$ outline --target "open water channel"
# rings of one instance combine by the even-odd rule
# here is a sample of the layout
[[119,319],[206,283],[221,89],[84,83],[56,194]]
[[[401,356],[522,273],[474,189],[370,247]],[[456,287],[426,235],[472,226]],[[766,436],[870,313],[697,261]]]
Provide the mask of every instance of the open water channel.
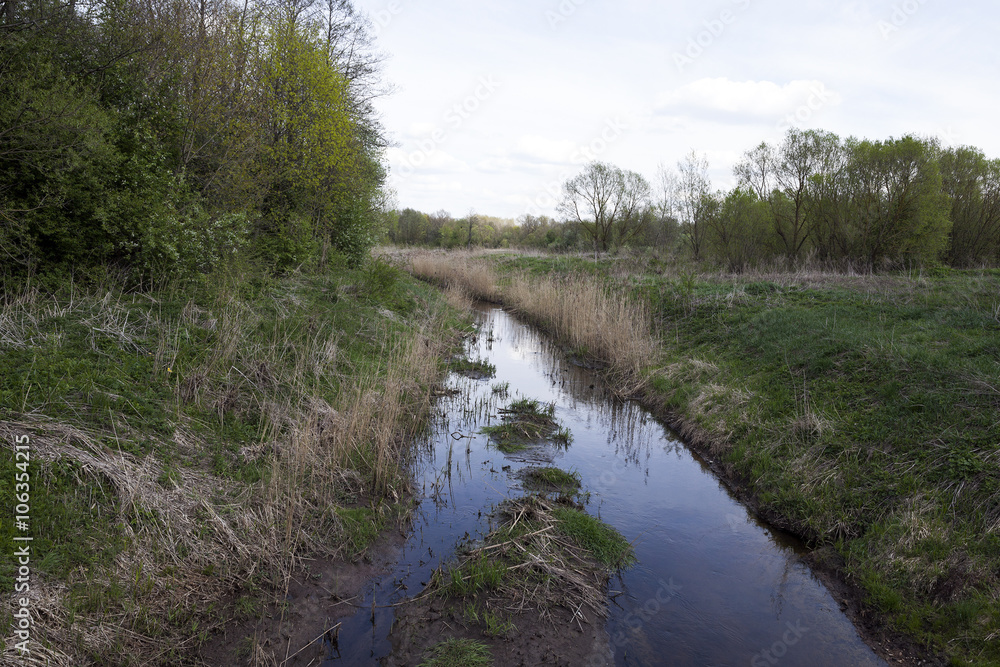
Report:
[[[408,538],[392,571],[370,583],[355,615],[342,621],[338,642],[323,665],[376,665],[391,652],[392,604],[419,594],[435,568],[453,557],[457,543],[489,531],[488,515],[496,503],[522,492],[517,470],[529,465],[551,465],[581,474],[584,492],[591,492],[585,509],[615,527],[634,544],[639,563],[612,579],[609,588],[610,614],[606,626],[616,665],[762,665],[857,666],[885,664],[863,641],[831,595],[800,558],[805,550],[796,539],[759,523],[729,492],[703,461],[639,405],[614,398],[596,373],[573,363],[541,333],[498,308],[483,306],[478,310],[479,334],[469,342],[468,357],[490,361],[497,369],[495,377],[480,380],[452,373],[446,386],[456,392],[438,401],[433,430],[416,450],[413,466],[420,501]],[[490,447],[480,428],[497,422],[497,409],[521,396],[555,404],[555,419],[572,433],[572,445],[541,450],[542,462],[504,454]]]

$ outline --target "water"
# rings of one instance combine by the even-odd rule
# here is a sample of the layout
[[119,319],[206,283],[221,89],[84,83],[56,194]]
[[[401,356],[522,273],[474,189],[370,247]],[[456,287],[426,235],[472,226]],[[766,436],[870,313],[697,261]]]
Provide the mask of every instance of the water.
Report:
[[[419,593],[435,568],[452,556],[458,541],[480,537],[488,530],[488,513],[497,502],[520,492],[517,470],[533,463],[490,449],[478,429],[497,420],[497,408],[520,396],[556,404],[556,420],[573,433],[570,447],[546,449],[543,456],[562,469],[578,471],[591,498],[586,510],[614,526],[634,544],[639,563],[611,581],[609,596],[611,613],[606,626],[617,665],[885,665],[860,638],[833,598],[800,559],[804,549],[797,540],[760,524],[735,500],[704,463],[640,406],[613,398],[593,372],[572,363],[539,333],[497,308],[480,309],[481,333],[470,345],[469,357],[487,359],[497,367],[496,377],[482,381],[453,374],[446,385],[457,393],[438,401],[434,429],[415,454],[414,473],[421,499],[411,533],[392,572],[370,584],[355,615],[343,621],[338,641],[325,665],[373,665],[390,653],[391,604]],[[505,382],[510,387],[507,398],[496,392]]]

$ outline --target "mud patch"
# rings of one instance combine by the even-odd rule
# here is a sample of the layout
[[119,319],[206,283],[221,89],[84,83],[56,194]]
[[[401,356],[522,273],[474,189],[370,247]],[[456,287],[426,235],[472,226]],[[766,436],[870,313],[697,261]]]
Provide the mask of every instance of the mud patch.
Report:
[[357,562],[338,559],[309,560],[281,593],[282,602],[268,605],[259,618],[250,620],[234,618],[209,638],[199,651],[199,657],[205,664],[214,666],[279,665],[294,667],[320,664],[327,658],[338,637],[338,621],[356,613],[365,586],[375,577],[389,570],[398,557],[405,535],[401,530],[391,530],[383,533]]
[[433,597],[407,604],[397,610],[392,636],[393,654],[384,662],[387,667],[415,666],[421,664],[435,645],[448,638],[473,639],[487,645],[490,649],[495,667],[533,667],[540,664],[567,667],[592,666],[596,667],[614,664],[610,648],[610,640],[605,630],[603,617],[581,619],[565,607],[548,611],[544,619],[538,610],[527,610],[509,617],[518,630],[505,637],[489,637],[481,627],[469,624],[459,610],[461,606],[456,601]]

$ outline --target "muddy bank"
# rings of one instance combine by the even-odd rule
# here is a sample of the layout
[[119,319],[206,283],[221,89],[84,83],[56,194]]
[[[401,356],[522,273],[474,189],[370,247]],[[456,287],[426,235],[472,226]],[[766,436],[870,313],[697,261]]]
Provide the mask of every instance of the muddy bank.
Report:
[[614,665],[610,647],[610,638],[604,628],[604,618],[588,618],[582,620],[570,610],[563,608],[550,610],[544,619],[539,611],[528,609],[509,618],[519,631],[510,637],[491,637],[480,628],[470,627],[459,610],[457,601],[432,597],[399,607],[396,614],[396,623],[393,629],[393,653],[385,662],[386,667],[411,667],[419,665],[429,650],[443,639],[453,637],[477,640],[490,648],[495,667],[533,667],[541,664],[565,667],[596,666]]
[[482,542],[461,548],[456,560],[440,567],[422,593],[398,606],[390,638],[394,649],[384,665],[417,665],[431,648],[448,639],[474,639],[490,648],[494,665],[512,666],[547,664],[572,666],[613,664],[609,637],[604,628],[607,617],[607,587],[611,572],[632,563],[632,548],[618,532],[586,514],[566,495],[551,500],[535,494],[502,502],[494,512],[495,526]]
[[269,604],[257,618],[240,620],[234,618],[211,636],[198,653],[198,659],[212,667],[280,664],[289,667],[301,667],[321,664],[336,652],[341,621],[357,613],[365,589],[374,578],[388,571],[397,560],[407,533],[407,525],[398,525],[384,531],[357,561],[338,559],[308,560],[282,593],[284,604]]

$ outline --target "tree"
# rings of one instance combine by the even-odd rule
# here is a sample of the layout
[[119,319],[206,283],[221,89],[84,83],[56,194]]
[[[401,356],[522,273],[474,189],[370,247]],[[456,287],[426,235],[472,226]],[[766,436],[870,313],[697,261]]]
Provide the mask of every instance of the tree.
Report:
[[936,148],[932,143],[910,136],[884,141],[849,141],[851,156],[848,172],[851,206],[851,232],[852,255],[874,268],[885,261],[894,262],[907,259],[934,261],[940,258],[946,248],[951,225],[948,198],[943,192],[941,175],[935,156]]
[[838,261],[851,259],[849,236],[851,205],[848,173],[850,154],[843,142],[833,134],[826,133],[820,147],[819,172],[811,178],[809,187],[810,213],[813,217],[812,225],[813,245],[821,259]]
[[940,158],[943,190],[949,199],[952,224],[948,253],[949,263],[954,266],[967,267],[988,262],[997,257],[1000,250],[1000,160],[988,160],[982,152],[972,147],[963,147],[944,151]]
[[770,229],[770,213],[768,204],[750,190],[736,188],[723,197],[716,197],[714,205],[709,209],[707,245],[713,257],[734,272],[740,272],[761,262],[771,255],[774,237]]
[[595,161],[587,165],[581,173],[563,184],[564,197],[558,209],[581,226],[592,240],[595,250],[607,251],[629,242],[633,238],[640,233],[650,201],[651,189],[646,179],[636,172],[626,171],[609,164]]
[[467,218],[467,248],[471,248],[473,239],[473,228],[479,221],[474,208],[469,210]]
[[679,175],[676,198],[683,239],[691,251],[692,257],[696,260],[701,258],[708,230],[708,220],[716,203],[711,194],[711,184],[708,174],[708,163],[706,155],[699,156],[693,149],[682,161],[678,162]]
[[813,214],[810,187],[816,177],[821,175],[830,150],[840,143],[836,135],[820,131],[789,128],[781,145],[776,150],[764,142],[747,153],[734,170],[741,187],[769,203],[775,232],[781,241],[787,258],[796,262],[813,237],[816,219]]

